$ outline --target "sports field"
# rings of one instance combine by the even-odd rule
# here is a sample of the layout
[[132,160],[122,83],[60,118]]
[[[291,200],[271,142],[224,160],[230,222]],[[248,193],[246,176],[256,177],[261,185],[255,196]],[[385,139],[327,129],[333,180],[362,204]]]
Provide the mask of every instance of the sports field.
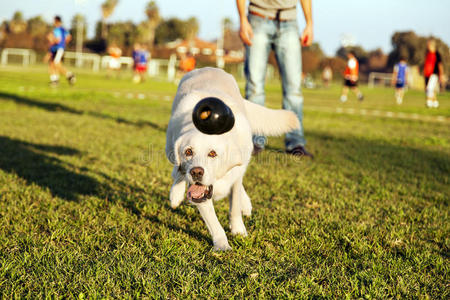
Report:
[[[315,154],[315,160],[293,159],[283,154],[283,138],[270,138],[268,149],[252,161],[243,182],[253,204],[253,216],[244,219],[249,237],[231,237],[228,227],[228,202],[216,202],[217,214],[228,235],[232,251],[214,253],[208,231],[195,207],[185,203],[176,210],[170,208],[168,199],[171,167],[164,154],[165,135],[176,85],[160,79],[134,85],[130,78],[106,79],[104,75],[79,71],[77,85],[71,88],[65,81],[57,88],[50,88],[45,68],[2,67],[0,71],[0,298],[141,298],[296,298],[450,298],[450,237],[449,207],[450,187],[450,93],[442,94],[440,109],[426,110],[422,91],[408,91],[403,106],[396,106],[392,88],[363,89],[365,101],[359,104],[353,94],[345,105],[339,102],[340,85],[336,84],[330,89],[305,90],[304,123],[309,150]],[[280,107],[280,86],[275,82],[268,85],[268,102],[271,107]]]

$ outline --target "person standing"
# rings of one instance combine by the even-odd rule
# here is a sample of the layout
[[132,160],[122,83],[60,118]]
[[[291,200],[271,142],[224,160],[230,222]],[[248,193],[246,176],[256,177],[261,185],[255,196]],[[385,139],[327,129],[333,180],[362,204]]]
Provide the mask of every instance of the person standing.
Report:
[[394,67],[394,71],[392,77],[392,85],[395,85],[395,95],[397,104],[402,104],[403,100],[404,93],[404,89],[407,84],[408,68],[408,66],[405,58],[401,57],[399,63],[397,63]]
[[[301,57],[301,45],[299,39],[299,31],[297,21],[297,0],[250,0],[247,15],[246,0],[235,0],[240,18],[240,37],[245,45],[246,50],[244,71],[246,78],[245,96],[248,100],[261,105],[265,105],[265,90],[264,92],[266,70],[270,51],[274,50],[278,65],[282,83],[283,98],[282,107],[295,113],[300,121],[300,129],[289,132],[285,138],[285,147],[287,153],[298,156],[314,157],[305,148],[306,141],[304,136],[303,123],[303,97],[301,91],[301,76],[302,72]],[[313,39],[313,25],[311,9],[311,0],[300,0],[306,23],[300,39],[303,46],[310,46]],[[266,142],[266,136],[253,136],[254,149],[253,153],[257,154],[264,149]]]
[[359,70],[359,64],[354,52],[350,51],[346,53],[348,59],[346,68],[344,72],[344,86],[342,90],[342,93],[340,98],[341,102],[346,102],[348,98],[348,93],[350,88],[356,95],[359,101],[363,101],[363,95],[358,88]]
[[427,51],[425,56],[424,69],[423,74],[424,72],[426,91],[426,106],[429,108],[436,108],[440,105],[437,99],[436,92],[439,88],[439,82],[443,85],[445,81],[444,74],[444,70],[442,61],[440,53],[436,50],[436,43],[434,39],[427,40]]
[[121,69],[121,62],[120,60],[122,53],[121,47],[120,49],[114,41],[108,48],[107,50],[108,54],[110,57],[108,64],[108,78],[111,73],[116,73],[118,78],[119,73]]
[[47,35],[47,39],[50,43],[49,54],[49,63],[50,83],[52,86],[56,86],[59,84],[59,80],[60,74],[64,74],[68,80],[69,84],[73,85],[76,81],[75,76],[72,72],[69,71],[62,65],[64,53],[66,45],[70,42],[71,38],[70,34],[62,25],[62,21],[59,16],[55,16],[54,21],[54,27],[52,32]]
[[330,66],[328,65],[326,66],[325,66],[322,72],[322,78],[323,84],[325,88],[329,88],[329,85],[332,80],[333,74],[333,72]]

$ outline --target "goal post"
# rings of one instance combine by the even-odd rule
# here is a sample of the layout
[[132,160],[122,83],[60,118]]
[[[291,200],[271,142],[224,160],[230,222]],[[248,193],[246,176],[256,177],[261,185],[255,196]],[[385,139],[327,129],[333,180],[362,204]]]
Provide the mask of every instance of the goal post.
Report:
[[371,72],[369,75],[368,81],[368,85],[371,89],[372,88],[378,83],[384,85],[382,86],[386,86],[390,85],[392,77],[392,73],[385,73],[375,72]]
[[22,58],[22,65],[25,66],[36,63],[36,53],[35,51],[30,49],[10,48],[6,48],[2,51],[0,60],[2,65],[7,65],[9,56],[21,56]]

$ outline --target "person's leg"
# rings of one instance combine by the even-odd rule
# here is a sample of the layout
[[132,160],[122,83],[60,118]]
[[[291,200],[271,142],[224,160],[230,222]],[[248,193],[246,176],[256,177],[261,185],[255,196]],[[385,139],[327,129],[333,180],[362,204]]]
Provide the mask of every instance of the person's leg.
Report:
[[341,95],[340,100],[342,102],[346,102],[348,98],[349,87],[348,86],[344,84]]
[[353,93],[355,93],[356,97],[357,95],[358,100],[362,101],[363,99],[363,95],[362,93],[356,85],[353,87],[352,88]]
[[402,104],[404,95],[404,88],[402,87],[398,89],[398,98],[397,102],[398,104]]
[[292,131],[286,134],[285,143],[286,150],[289,151],[299,146],[305,146],[306,142],[303,129],[303,97],[301,91],[301,76],[302,72],[301,57],[301,48],[299,40],[298,29],[296,20],[291,22],[280,22],[278,32],[274,42],[274,49],[282,81],[283,97],[283,109],[290,110],[296,114],[300,123],[300,128]]
[[427,81],[426,89],[427,101],[426,103],[427,107],[434,107],[438,108],[439,104],[436,97],[436,91],[438,83],[438,78],[436,74],[432,74]]
[[[268,21],[256,16],[250,15],[249,20],[252,26],[254,34],[252,40],[252,45],[246,47],[244,70],[246,78],[245,98],[250,101],[264,106],[265,102],[265,93],[264,89],[267,63],[269,54],[271,49],[271,35],[272,27],[270,23],[272,21]],[[255,136],[253,138],[253,142],[256,147],[263,149],[266,143],[266,137],[262,136]]]

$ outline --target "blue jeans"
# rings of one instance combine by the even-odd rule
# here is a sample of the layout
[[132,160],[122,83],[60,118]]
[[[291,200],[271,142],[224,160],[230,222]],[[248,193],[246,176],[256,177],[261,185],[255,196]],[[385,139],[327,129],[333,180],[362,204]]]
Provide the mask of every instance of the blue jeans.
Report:
[[[302,118],[303,120],[303,97],[301,91],[301,76],[302,70],[301,51],[297,20],[281,22],[267,19],[250,14],[248,18],[254,33],[251,46],[246,46],[246,53],[244,69],[247,81],[246,84],[246,98],[251,101],[261,105],[265,105],[265,93],[264,89],[267,63],[269,54],[272,49],[274,50],[282,81],[283,100],[282,105],[283,109],[290,110],[296,114],[300,122],[300,129],[295,130],[286,134],[285,143],[286,150],[291,150],[297,146],[304,146],[306,143],[304,136]],[[263,149],[266,142],[266,137],[262,136],[253,136],[253,143]]]

